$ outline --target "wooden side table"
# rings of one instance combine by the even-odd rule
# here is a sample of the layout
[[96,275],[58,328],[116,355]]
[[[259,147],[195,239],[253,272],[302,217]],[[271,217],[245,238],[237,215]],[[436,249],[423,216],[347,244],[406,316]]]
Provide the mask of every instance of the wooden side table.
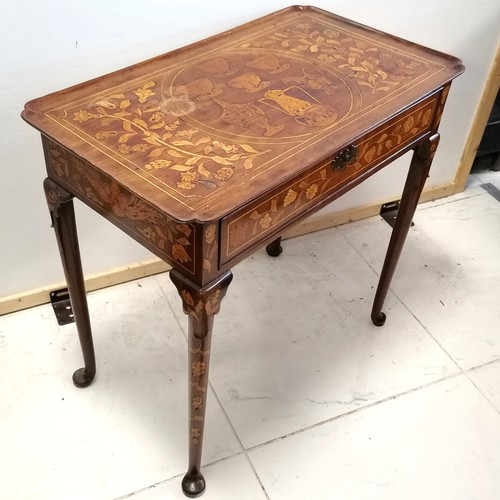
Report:
[[181,485],[187,496],[202,494],[206,484],[200,471],[212,327],[214,318],[233,276],[229,269],[265,244],[271,256],[281,253],[279,236],[287,227],[320,209],[412,148],[414,153],[373,306],[372,321],[380,327],[384,322],[383,304],[439,139],[437,129],[452,79],[464,70],[459,60],[369,28],[312,7],[293,6],[211,38],[99,78],[27,103],[22,117],[41,132],[48,175],[44,187],[60,251],[86,366],[73,373],[74,384],[86,388],[95,377],[96,367],[73,209],[72,197],[80,199],[172,266],[170,277],[179,292],[189,323],[189,436],[190,446],[188,471]]

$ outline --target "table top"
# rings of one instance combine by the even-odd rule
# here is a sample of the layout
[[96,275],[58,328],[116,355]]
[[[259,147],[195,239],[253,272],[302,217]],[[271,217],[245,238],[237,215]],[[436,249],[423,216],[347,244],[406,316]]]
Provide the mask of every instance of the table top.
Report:
[[211,38],[113,73],[27,103],[22,117],[46,135],[178,221],[209,221],[219,219],[317,164],[404,109],[427,96],[463,71],[460,60],[355,23],[316,8],[295,6],[280,11]]

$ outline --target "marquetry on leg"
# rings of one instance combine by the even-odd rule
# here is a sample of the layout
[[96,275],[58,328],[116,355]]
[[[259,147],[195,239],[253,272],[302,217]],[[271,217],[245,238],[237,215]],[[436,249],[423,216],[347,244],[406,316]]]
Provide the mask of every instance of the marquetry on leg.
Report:
[[269,256],[276,257],[280,255],[282,253],[283,249],[281,245],[281,236],[276,239],[266,246],[266,250]]
[[72,195],[55,183],[49,177],[44,180],[44,188],[58,244],[71,302],[84,360],[84,367],[77,370],[73,375],[73,382],[78,387],[85,387],[91,384],[96,374],[96,367],[94,350],[83,275],[78,242]]
[[190,497],[195,497],[203,493],[205,486],[205,480],[200,471],[204,430],[205,411],[207,396],[210,349],[212,331],[214,316],[220,309],[220,303],[232,279],[232,274],[230,270],[203,288],[199,288],[175,270],[170,270],[170,278],[178,290],[182,300],[184,312],[188,315],[189,382],[189,462],[188,471],[182,481],[182,488],[185,494]]
[[381,311],[393,276],[409,229],[434,156],[439,140],[439,134],[435,134],[418,146],[414,151],[404,189],[395,225],[391,237],[375,297],[371,315],[373,323],[377,326],[381,326],[385,323],[386,315]]

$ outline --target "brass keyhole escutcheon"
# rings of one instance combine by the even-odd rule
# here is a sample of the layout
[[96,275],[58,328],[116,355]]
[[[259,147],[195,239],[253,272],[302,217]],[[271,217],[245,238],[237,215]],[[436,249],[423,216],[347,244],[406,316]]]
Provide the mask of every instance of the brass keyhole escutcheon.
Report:
[[358,147],[356,145],[352,144],[337,154],[334,158],[331,163],[331,169],[338,169],[343,170],[349,165],[353,163],[357,160]]

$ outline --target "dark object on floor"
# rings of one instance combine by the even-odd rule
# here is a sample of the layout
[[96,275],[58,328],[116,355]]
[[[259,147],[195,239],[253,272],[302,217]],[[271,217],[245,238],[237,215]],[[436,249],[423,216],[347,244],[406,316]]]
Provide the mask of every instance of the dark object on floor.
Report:
[[482,138],[476,154],[476,158],[471,171],[491,170],[496,171],[500,171],[500,93],[498,93]]
[[485,183],[487,184],[482,184],[481,187],[487,192],[495,199],[500,202],[500,190],[494,185],[490,183]]

